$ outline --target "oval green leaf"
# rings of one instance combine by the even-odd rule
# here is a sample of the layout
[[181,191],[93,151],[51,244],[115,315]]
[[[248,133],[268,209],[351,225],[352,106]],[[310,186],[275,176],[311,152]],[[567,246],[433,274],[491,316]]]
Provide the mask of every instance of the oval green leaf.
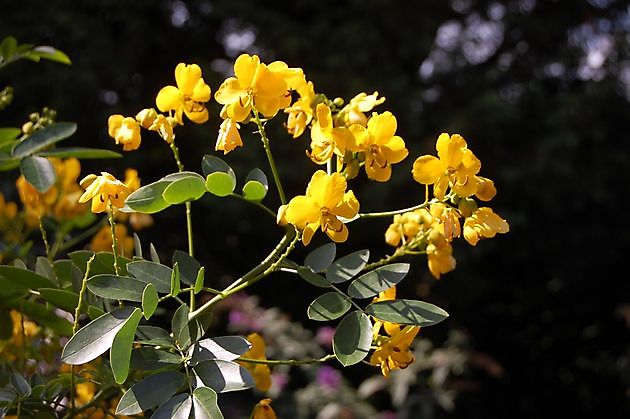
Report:
[[318,321],[325,321],[337,319],[345,314],[351,308],[351,303],[348,298],[336,292],[328,292],[315,299],[309,306],[307,310],[307,314],[310,319]]
[[47,158],[36,156],[27,156],[20,161],[20,171],[28,182],[36,188],[39,193],[44,193],[50,189],[54,184],[56,180],[56,174],[53,165]]
[[126,206],[135,211],[147,214],[158,213],[171,205],[164,199],[163,194],[164,190],[172,183],[169,181],[161,180],[139,188],[128,196],[125,202]]
[[190,348],[188,354],[193,365],[206,360],[219,359],[228,361],[232,361],[238,358],[250,349],[251,345],[246,339],[241,336],[222,336],[213,338],[205,339],[199,341]]
[[122,157],[122,154],[111,150],[91,148],[75,147],[70,147],[66,148],[59,148],[39,152],[38,155],[44,157],[48,157],[65,158],[74,157],[78,159],[95,159],[118,158]]
[[155,285],[152,283],[147,283],[142,293],[142,309],[144,317],[148,320],[154,313],[158,305],[159,297]]
[[186,376],[182,373],[175,371],[165,371],[147,377],[135,384],[124,393],[117,406],[115,414],[120,415],[135,415],[160,405],[170,398],[185,384]]
[[[73,314],[79,301],[78,294],[71,291],[54,288],[40,288],[39,291],[41,298],[47,302],[55,306]],[[85,307],[85,302],[82,306],[81,311],[84,311]]]
[[151,419],[189,419],[190,414],[192,407],[192,397],[189,397],[188,393],[183,393],[175,396],[161,406],[152,414]]
[[57,122],[59,123],[54,123],[40,130],[38,130],[14,147],[12,151],[12,155],[17,158],[23,158],[47,147],[74,134],[77,128],[77,124],[69,122]]
[[132,351],[131,360],[131,368],[145,371],[154,370],[177,366],[183,362],[182,356],[176,353],[166,351],[161,349],[158,349],[148,346],[137,348]]
[[250,373],[242,366],[234,362],[222,360],[209,360],[197,364],[193,369],[199,380],[204,386],[209,387],[218,393],[243,390],[254,386],[254,380]]
[[415,300],[397,299],[399,300],[381,301],[368,305],[365,311],[377,319],[400,324],[415,325],[424,327],[436,324],[446,319],[449,315],[446,311],[432,304]]
[[177,263],[179,267],[179,272],[181,281],[188,285],[192,285],[196,283],[197,276],[199,271],[201,267],[200,263],[186,252],[179,250],[175,250],[173,257],[173,265]]
[[174,181],[164,189],[162,196],[167,203],[172,204],[180,204],[189,201],[194,201],[199,199],[205,194],[206,190],[204,181],[202,177],[196,174],[193,176],[188,176]]
[[172,269],[162,264],[145,260],[140,260],[138,261],[134,261],[127,264],[127,271],[136,279],[145,283],[153,283],[159,293],[170,293]]
[[359,273],[366,265],[369,259],[370,253],[368,249],[364,249],[352,253],[342,257],[333,263],[326,271],[326,279],[332,283],[339,283],[347,281]]
[[236,181],[234,177],[227,173],[221,172],[216,172],[209,174],[206,178],[205,186],[208,191],[213,194],[220,197],[224,197],[230,195],[234,190],[236,185]]
[[262,170],[255,168],[247,175],[246,179],[245,184],[242,189],[244,198],[248,200],[255,201],[261,201],[266,195],[268,191],[268,181],[266,176]]
[[143,293],[146,283],[131,277],[110,275],[108,274],[102,274],[91,277],[87,282],[87,287],[92,293],[100,297],[128,301],[141,302]]
[[372,324],[368,316],[358,310],[350,313],[343,318],[337,327],[333,340],[333,350],[336,357],[343,366],[347,366],[355,364],[359,362],[365,358],[369,352],[372,339]]
[[410,265],[406,263],[396,263],[379,267],[361,276],[353,281],[348,288],[348,294],[354,298],[370,298],[390,288],[398,283],[405,277],[409,270]]
[[223,416],[217,403],[217,393],[209,387],[197,387],[193,392],[192,396],[194,417],[196,419],[223,419]]
[[63,349],[61,358],[63,362],[73,365],[77,365],[89,362],[99,356],[110,348],[118,331],[124,326],[128,318],[137,310],[133,307],[127,306],[105,314],[94,320],[74,334],[66,344]]
[[310,268],[304,267],[300,267],[302,268],[298,268],[297,273],[301,278],[313,285],[322,288],[329,288],[331,285],[324,277],[314,272]]
[[116,334],[112,343],[110,354],[110,366],[116,383],[121,384],[125,382],[128,376],[130,364],[131,352],[137,327],[142,316],[141,310],[136,308],[120,329]]
[[0,265],[0,284],[3,288],[7,288],[18,290],[23,290],[45,288],[54,288],[55,284],[47,278],[28,270],[6,265]]
[[313,272],[324,272],[331,264],[333,262],[336,255],[336,247],[335,243],[327,243],[310,252],[306,257],[304,262],[305,266],[309,267]]

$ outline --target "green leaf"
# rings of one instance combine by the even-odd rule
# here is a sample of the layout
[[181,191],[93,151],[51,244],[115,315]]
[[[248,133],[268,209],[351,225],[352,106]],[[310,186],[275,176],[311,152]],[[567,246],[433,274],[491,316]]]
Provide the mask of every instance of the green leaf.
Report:
[[347,366],[355,364],[359,362],[365,358],[369,352],[372,339],[372,324],[368,316],[358,310],[350,313],[343,318],[337,327],[333,340],[333,350],[336,357],[343,366]]
[[196,419],[223,419],[223,416],[217,403],[217,393],[209,387],[197,387],[193,392],[192,396],[194,417]]
[[318,321],[325,321],[337,319],[345,314],[351,308],[351,303],[348,298],[336,292],[329,292],[322,295],[315,299],[309,306],[307,310],[307,314],[310,319]]
[[111,150],[91,148],[75,147],[70,147],[66,148],[57,148],[50,150],[42,151],[38,153],[39,156],[46,157],[67,158],[74,157],[78,159],[98,159],[121,158],[122,154]]
[[135,415],[152,408],[158,406],[170,398],[185,384],[186,376],[182,373],[175,371],[164,371],[147,377],[135,384],[123,394],[117,406],[115,414],[120,415]]
[[91,322],[76,333],[70,339],[66,344],[62,352],[62,361],[72,365],[77,365],[89,362],[102,354],[110,348],[118,331],[123,327],[130,316],[135,312],[136,308],[128,306],[126,306],[109,313],[107,313]]
[[245,183],[242,189],[243,195],[245,199],[252,201],[261,201],[266,195],[268,191],[268,181],[266,176],[262,170],[255,168],[247,175]]
[[327,243],[317,248],[312,251],[306,256],[304,264],[308,267],[315,272],[324,272],[331,264],[334,260],[336,253],[336,245],[333,243]]
[[434,325],[446,319],[449,315],[446,311],[432,304],[416,300],[396,299],[398,300],[381,301],[367,305],[365,312],[380,320],[401,324],[422,326],[423,327]]
[[222,197],[229,195],[234,191],[236,184],[236,177],[232,168],[223,160],[213,155],[204,155],[202,162],[202,170],[206,179],[205,185],[207,190],[215,195]]
[[12,141],[16,139],[20,136],[22,132],[20,128],[8,127],[3,127],[1,128],[0,129],[0,145],[3,145],[5,142]]
[[188,396],[188,393],[183,393],[175,396],[161,406],[152,414],[151,419],[189,419],[190,414],[192,407],[192,398]]
[[47,158],[35,156],[30,156],[23,158],[20,162],[20,170],[28,182],[36,188],[39,193],[44,193],[50,189],[54,184],[56,180],[56,174],[53,165]]
[[81,282],[83,276],[79,268],[69,259],[60,259],[53,262],[53,267],[56,275],[60,283],[62,288],[68,287],[75,283]]
[[16,372],[10,373],[10,382],[13,388],[16,390],[17,394],[24,398],[28,397],[31,393],[32,389],[27,380],[20,374]]
[[136,308],[116,334],[112,343],[110,354],[110,366],[116,383],[121,384],[125,382],[128,376],[130,364],[131,352],[137,327],[142,316],[141,310]]
[[134,246],[134,250],[135,256],[141,259],[143,258],[142,249],[142,244],[137,233],[133,232]]
[[370,255],[369,250],[365,249],[354,252],[339,259],[332,264],[326,271],[326,279],[332,283],[339,283],[347,281],[359,273],[366,265]]
[[77,128],[77,124],[69,122],[57,122],[59,123],[54,123],[40,130],[38,130],[15,146],[12,151],[12,155],[17,158],[23,158],[32,154],[73,135]]
[[[54,288],[39,288],[40,297],[49,303],[68,312],[73,314],[79,301],[78,294],[74,292],[66,290]],[[82,305],[81,311],[85,311],[85,301]]]
[[170,281],[170,295],[175,296],[179,294],[181,289],[180,284],[180,277],[178,263],[176,262],[173,267],[171,276]]
[[23,269],[17,267],[5,265],[0,265],[0,286],[4,289],[19,290],[23,290],[45,288],[54,288],[55,284],[47,278],[37,274],[29,270]]
[[53,47],[49,46],[39,46],[34,48],[31,52],[31,54],[35,54],[41,58],[52,61],[68,65],[70,65],[71,61],[67,55],[63,52]]
[[194,289],[194,294],[197,294],[203,290],[205,269],[204,267],[201,267],[198,272],[197,275],[195,282]]
[[156,290],[160,293],[170,293],[172,272],[171,268],[161,264],[144,260],[130,262],[127,266],[128,272],[136,278],[136,279],[145,283],[152,283],[156,286]]
[[180,250],[175,250],[173,257],[173,265],[178,264],[179,268],[180,277],[181,281],[188,285],[192,285],[195,284],[198,274],[199,270],[201,267],[200,263],[192,257],[187,253]]
[[131,277],[110,275],[108,274],[100,274],[90,278],[87,282],[87,287],[91,292],[100,297],[118,300],[124,300],[128,301],[141,302],[144,289],[146,283]]
[[180,204],[189,201],[195,201],[202,197],[206,191],[204,179],[196,173],[192,172],[187,172],[189,176],[182,177],[174,181],[167,186],[162,193],[162,196],[165,201],[170,204]]
[[58,285],[58,280],[53,267],[52,263],[47,258],[42,256],[37,256],[36,261],[35,272],[40,275],[46,277],[54,283]]
[[297,269],[297,274],[303,279],[313,285],[322,288],[329,288],[331,285],[324,277],[314,272],[310,268],[302,267]]
[[188,326],[188,319],[189,307],[185,304],[181,304],[174,314],[171,321],[171,326],[174,339],[178,342],[180,347],[187,348],[191,343],[191,339],[190,330]]
[[232,361],[238,358],[250,349],[251,345],[246,339],[241,336],[223,336],[219,337],[211,338],[201,340],[190,347],[188,354],[191,359],[191,364],[194,365],[200,362],[208,360],[219,359],[228,361]]
[[142,293],[142,309],[144,317],[148,320],[154,313],[158,305],[159,297],[155,285],[151,283],[147,283]]
[[194,371],[202,385],[209,387],[218,393],[243,390],[254,386],[254,380],[250,373],[243,367],[237,363],[223,360],[208,360],[200,363],[193,367]]
[[139,342],[146,345],[162,346],[167,347],[172,347],[173,343],[168,331],[162,328],[156,326],[144,325],[140,325],[136,333]]
[[156,249],[152,242],[151,244],[150,242],[150,253],[151,261],[155,263],[160,263],[160,259]]
[[166,351],[161,349],[146,346],[144,347],[137,348],[132,351],[131,360],[131,366],[133,369],[137,369],[145,371],[150,370],[155,370],[177,366],[184,362],[181,355],[176,353]]
[[158,213],[171,205],[167,202],[162,195],[164,191],[171,183],[170,181],[160,180],[139,188],[128,196],[125,202],[126,206],[135,211],[147,214]]
[[4,61],[6,61],[14,55],[16,51],[18,44],[15,38],[11,36],[5,37],[0,45],[0,53]]
[[[90,276],[101,274],[115,274],[113,253],[109,252],[97,252],[95,257],[90,267]],[[68,255],[75,265],[81,270],[82,274],[85,273],[87,262],[95,252],[87,250],[72,251]],[[122,256],[118,256],[119,274],[124,276],[128,274],[126,267],[130,260]]]
[[398,283],[405,277],[409,270],[410,265],[406,263],[395,263],[379,267],[361,276],[353,281],[348,288],[348,294],[354,298],[368,298],[376,295],[390,288]]

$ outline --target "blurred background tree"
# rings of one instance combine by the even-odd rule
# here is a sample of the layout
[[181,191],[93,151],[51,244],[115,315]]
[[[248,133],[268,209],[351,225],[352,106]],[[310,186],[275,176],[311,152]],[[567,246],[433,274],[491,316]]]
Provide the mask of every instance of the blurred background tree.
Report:
[[[373,0],[333,2],[287,1],[74,0],[30,0],[26,2],[3,2],[0,18],[0,38],[13,34],[21,43],[50,44],[70,55],[73,66],[14,64],[0,73],[0,87],[11,85],[15,90],[15,102],[0,114],[0,126],[27,120],[28,114],[48,105],[58,110],[58,120],[78,121],[79,130],[66,144],[117,149],[107,134],[107,117],[114,112],[129,115],[152,105],[158,89],[173,82],[173,69],[178,62],[199,63],[213,92],[231,71],[233,59],[243,52],[259,54],[265,63],[278,59],[302,68],[319,92],[348,99],[360,92],[377,91],[388,99],[378,110],[390,110],[398,117],[398,129],[413,157],[431,152],[439,132],[461,133],[483,163],[482,174],[494,179],[499,192],[492,205],[512,226],[509,234],[470,248],[455,248],[458,268],[438,282],[431,278],[422,259],[414,265],[415,279],[406,281],[407,291],[444,307],[451,315],[449,321],[423,334],[438,345],[452,328],[466,332],[473,353],[484,354],[465,384],[452,412],[434,410],[433,417],[453,418],[546,417],[592,417],[627,418],[630,414],[630,303],[623,254],[629,247],[629,235],[622,218],[624,197],[629,193],[625,174],[630,166],[630,11],[627,2],[614,0],[406,1]],[[194,206],[198,256],[217,285],[269,251],[267,237],[278,233],[273,223],[254,222],[262,213],[239,202],[209,198]],[[361,177],[354,188],[365,211],[408,206],[424,192],[410,181],[411,157],[396,167],[390,186],[370,184]],[[173,165],[170,152],[159,138],[146,135],[140,149],[120,160],[84,162],[83,174],[106,169],[121,176],[125,167],[137,167],[144,185],[163,175],[163,165]],[[308,145],[308,136],[291,141],[278,120],[271,125],[272,147],[286,179],[288,195],[302,193],[313,164],[298,157]],[[187,125],[178,131],[178,142],[186,168],[198,171],[202,154],[213,153],[219,121],[217,104],[213,118],[202,126]],[[184,217],[175,207],[158,215],[157,228],[140,233],[143,240],[152,241],[163,254],[187,247],[180,227],[168,228]],[[254,165],[266,169],[259,144],[249,125],[243,132],[246,147],[233,152],[227,159],[241,177]],[[266,307],[276,305],[306,323],[304,301],[274,294],[265,286],[255,287]],[[382,236],[389,220],[383,220],[381,230],[353,225],[350,246],[369,241],[370,248],[388,252]],[[18,198],[12,190],[17,173],[8,173],[0,184],[4,196]],[[313,294],[310,288],[298,283],[296,293]]]

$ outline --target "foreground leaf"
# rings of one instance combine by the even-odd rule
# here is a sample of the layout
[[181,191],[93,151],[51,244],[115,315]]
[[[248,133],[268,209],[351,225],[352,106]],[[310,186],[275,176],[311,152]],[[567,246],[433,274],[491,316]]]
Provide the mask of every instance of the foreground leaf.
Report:
[[77,124],[69,122],[57,122],[37,131],[15,146],[12,151],[12,155],[17,158],[23,158],[47,147],[74,134],[77,128]]
[[334,320],[344,315],[351,308],[351,303],[348,298],[336,292],[329,292],[322,295],[315,299],[308,307],[307,312],[308,317],[313,320],[322,321]]
[[338,325],[333,340],[333,350],[336,357],[344,367],[355,364],[359,362],[365,358],[369,352],[372,339],[372,324],[368,316],[357,310],[345,316]]
[[151,417],[151,419],[189,419],[190,414],[192,407],[192,399],[186,392],[175,396],[159,407]]
[[446,319],[449,315],[446,311],[432,304],[415,300],[398,299],[400,300],[381,301],[368,305],[365,311],[369,314],[378,319],[384,321],[401,324],[422,326],[424,327],[436,324]]
[[117,384],[121,384],[126,381],[129,371],[131,352],[137,327],[142,316],[141,310],[136,308],[124,324],[116,334],[110,351],[110,364],[113,375]]
[[235,362],[220,360],[208,360],[198,364],[193,368],[196,375],[203,385],[211,388],[218,393],[242,390],[253,387],[254,383],[253,378],[249,372],[243,367]]
[[341,283],[350,279],[359,273],[360,273],[367,263],[369,259],[370,254],[369,250],[365,249],[354,252],[339,259],[332,264],[326,271],[326,279],[332,283]]
[[381,292],[386,290],[399,283],[405,277],[409,270],[410,265],[406,263],[395,263],[379,267],[361,276],[353,281],[348,288],[348,294],[354,298],[367,298],[375,296]]
[[158,406],[166,401],[171,397],[185,384],[186,378],[184,374],[177,371],[166,371],[152,375],[133,385],[121,398],[115,412],[118,415],[132,415],[139,414],[144,411]]
[[118,276],[106,274],[102,274],[91,277],[87,282],[87,286],[90,291],[96,295],[105,298],[128,301],[141,302],[144,289],[146,283],[131,277],[123,276]]
[[192,397],[193,405],[194,419],[224,419],[217,403],[217,393],[209,387],[197,387],[193,392],[193,399]]

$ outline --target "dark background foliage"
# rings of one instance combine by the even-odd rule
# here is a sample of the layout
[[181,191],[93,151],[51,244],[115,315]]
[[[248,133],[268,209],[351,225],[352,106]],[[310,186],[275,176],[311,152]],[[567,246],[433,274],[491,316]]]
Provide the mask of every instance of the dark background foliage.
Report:
[[[626,2],[613,0],[409,1],[214,1],[30,0],[26,2],[3,2],[0,17],[0,37],[13,34],[21,42],[52,45],[68,53],[74,64],[69,67],[50,62],[13,64],[0,73],[0,86],[14,85],[16,98],[12,106],[0,114],[1,125],[11,125],[47,105],[58,110],[58,120],[78,121],[79,130],[66,144],[117,149],[107,134],[106,119],[112,113],[132,114],[152,104],[158,89],[173,82],[173,69],[178,62],[198,62],[214,92],[228,74],[235,57],[242,52],[258,53],[266,63],[278,58],[302,69],[320,92],[349,99],[357,93],[377,91],[388,99],[378,110],[390,110],[398,117],[398,130],[410,150],[410,158],[395,167],[392,182],[381,186],[359,178],[353,186],[365,210],[382,210],[413,205],[424,193],[408,176],[414,157],[432,151],[439,132],[461,133],[483,163],[482,174],[494,179],[499,191],[491,206],[510,222],[511,233],[470,247],[461,242],[455,249],[458,268],[437,282],[430,277],[423,260],[417,261],[404,291],[410,298],[420,296],[445,308],[452,315],[446,323],[422,332],[439,344],[450,328],[462,329],[469,335],[472,349],[496,359],[505,372],[493,377],[481,370],[473,373],[474,385],[459,395],[454,412],[436,411],[435,418],[629,417],[630,413],[629,290],[623,253],[629,247],[622,203],[628,192],[630,100],[630,13]],[[266,254],[279,232],[270,218],[240,202],[207,198],[194,205],[197,255],[218,286]],[[141,148],[119,160],[85,162],[84,173],[106,170],[121,176],[125,167],[137,167],[145,184],[175,169],[169,149],[157,138],[146,134]],[[289,140],[278,120],[270,125],[272,144],[289,195],[301,193],[315,166],[301,157],[309,139]],[[210,122],[199,127],[189,123],[177,132],[184,165],[199,172],[201,155],[214,152],[219,105],[212,103]],[[267,306],[278,305],[299,320],[305,320],[303,295],[315,292],[290,278],[278,277],[276,286],[255,288]],[[142,233],[142,240],[151,241],[166,255],[185,246],[182,208],[171,208],[156,217],[159,227]],[[381,239],[388,220],[351,224],[351,239],[340,251],[369,246],[377,256],[388,252]],[[227,157],[241,178],[255,165],[267,169],[259,142],[248,125],[243,131],[245,146]],[[16,173],[2,175],[3,190],[15,180]],[[277,205],[275,194],[269,195],[269,207]]]

